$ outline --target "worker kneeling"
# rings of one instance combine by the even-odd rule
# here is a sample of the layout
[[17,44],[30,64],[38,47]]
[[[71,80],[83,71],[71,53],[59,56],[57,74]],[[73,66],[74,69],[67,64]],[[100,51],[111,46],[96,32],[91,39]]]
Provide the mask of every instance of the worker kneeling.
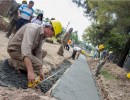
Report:
[[30,23],[25,25],[17,31],[17,32],[14,36],[9,42],[7,50],[11,58],[8,59],[10,66],[14,67],[14,68],[19,70],[19,69],[27,71],[28,82],[30,82],[34,83],[36,77],[35,76],[35,72],[38,72],[39,75],[41,80],[45,79],[44,78],[44,74],[42,69],[43,63],[43,57],[45,57],[47,53],[46,51],[42,50],[42,45],[45,40],[47,37],[51,37],[55,35],[56,34],[60,33],[62,29],[61,23],[58,21],[54,20],[49,23],[49,24],[42,26],[38,25],[34,23]]

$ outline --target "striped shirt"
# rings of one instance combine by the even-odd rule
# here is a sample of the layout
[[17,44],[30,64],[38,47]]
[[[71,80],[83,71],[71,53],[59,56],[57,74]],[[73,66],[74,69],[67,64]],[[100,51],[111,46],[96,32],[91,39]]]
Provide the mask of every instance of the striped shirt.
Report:
[[24,5],[21,5],[19,9],[21,13],[21,18],[28,20],[30,20],[30,18],[33,14],[34,12],[33,8],[28,8],[28,5],[26,4],[22,4]]

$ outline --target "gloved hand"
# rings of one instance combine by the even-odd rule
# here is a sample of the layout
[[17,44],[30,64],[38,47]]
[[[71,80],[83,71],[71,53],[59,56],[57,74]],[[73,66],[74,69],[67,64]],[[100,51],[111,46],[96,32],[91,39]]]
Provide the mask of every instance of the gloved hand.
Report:
[[28,88],[35,88],[41,81],[40,80],[40,76],[39,76],[35,79],[34,83],[30,82],[28,84]]

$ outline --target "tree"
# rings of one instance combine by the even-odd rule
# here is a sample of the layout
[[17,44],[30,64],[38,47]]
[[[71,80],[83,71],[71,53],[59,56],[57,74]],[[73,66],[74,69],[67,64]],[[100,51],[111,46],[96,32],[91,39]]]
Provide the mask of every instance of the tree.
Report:
[[39,13],[43,13],[43,10],[37,9],[35,9],[35,14],[38,15]]
[[73,44],[78,44],[79,43],[78,36],[78,31],[74,31],[76,32],[72,32],[71,35],[70,39],[75,43]]
[[84,34],[83,37],[84,40],[88,40],[94,45],[100,44],[101,43],[105,44],[108,49],[116,52],[114,52],[118,59],[117,64],[122,67],[129,50],[130,50],[130,44],[129,46],[130,40],[130,19],[130,12],[129,5],[130,7],[130,2],[126,1],[118,0],[120,1],[111,1],[105,0],[99,1],[87,0],[86,3],[87,4],[86,8],[85,15],[91,17],[91,19],[93,23],[90,27],[86,29]]

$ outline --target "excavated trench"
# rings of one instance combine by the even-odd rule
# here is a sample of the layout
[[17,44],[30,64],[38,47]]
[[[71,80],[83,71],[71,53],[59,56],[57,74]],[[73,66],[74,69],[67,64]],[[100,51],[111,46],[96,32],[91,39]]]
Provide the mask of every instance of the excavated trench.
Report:
[[[0,62],[0,86],[9,87],[13,87],[26,89],[27,87],[27,73],[22,71],[20,71],[20,72],[16,70],[10,66],[9,65],[7,60],[3,61],[5,62]],[[52,70],[49,77],[45,77],[47,78],[40,84],[38,86],[44,94],[45,93],[56,83],[56,82],[63,74],[66,70],[66,69],[70,67],[71,64],[72,63],[66,60],[56,69],[52,69]]]

